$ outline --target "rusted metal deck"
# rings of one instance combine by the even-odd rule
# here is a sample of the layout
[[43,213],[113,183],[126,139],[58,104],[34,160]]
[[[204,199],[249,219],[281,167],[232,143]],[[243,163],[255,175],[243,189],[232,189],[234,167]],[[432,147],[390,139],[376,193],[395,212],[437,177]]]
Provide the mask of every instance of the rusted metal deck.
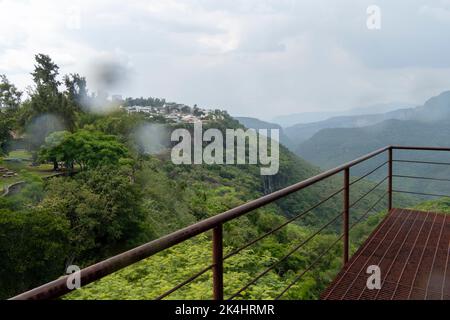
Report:
[[[392,209],[388,215],[353,256],[341,271],[333,282],[322,295],[321,299],[338,300],[442,300],[450,300],[450,215],[432,212],[424,212],[401,209]],[[367,268],[372,264],[380,267],[381,289],[368,289],[367,281],[370,276],[367,272]]]

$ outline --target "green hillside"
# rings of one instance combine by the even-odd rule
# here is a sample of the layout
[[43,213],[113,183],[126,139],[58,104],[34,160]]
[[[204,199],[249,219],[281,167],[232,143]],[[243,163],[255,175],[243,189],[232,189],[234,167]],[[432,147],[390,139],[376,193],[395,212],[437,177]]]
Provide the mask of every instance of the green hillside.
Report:
[[[146,207],[151,223],[154,227],[153,234],[159,236],[199,219],[208,217],[264,194],[264,184],[260,177],[249,172],[248,168],[228,167],[211,168],[207,167],[185,168],[173,174],[174,167],[167,164],[162,166],[166,170],[158,170],[156,182],[145,186],[146,202],[153,204]],[[338,238],[341,231],[340,211],[341,205],[340,197],[335,197],[328,203],[309,214],[305,217],[243,251],[225,262],[225,297],[230,296],[267,268],[280,259],[328,221],[339,215],[339,218],[304,247],[293,254],[238,297],[242,299],[273,299]],[[211,263],[211,243],[210,232],[124,269],[66,296],[65,299],[152,299],[179,284]],[[300,192],[289,199],[260,209],[225,225],[225,253],[229,253],[286,221],[286,217],[290,217],[303,211],[339,187],[335,179],[325,184]],[[316,299],[341,267],[342,246],[340,240],[334,248],[282,298],[288,299]],[[211,273],[209,272],[171,295],[168,299],[211,299]],[[290,175],[284,182],[288,184],[304,177],[303,175],[317,171],[284,150],[283,156],[291,161],[285,161],[280,175]],[[352,231],[352,252],[376,226],[382,214],[370,218]],[[380,193],[374,193],[352,212],[353,222],[376,200]],[[155,181],[154,169],[162,167],[159,161],[151,170],[145,170],[144,181]],[[355,190],[355,197],[372,184],[363,184],[360,190]],[[383,201],[372,211],[382,210],[387,205]],[[192,187],[183,189],[179,186],[187,183]],[[167,175],[173,176],[174,180],[168,180]],[[177,194],[176,200],[172,194]]]
[[[2,77],[9,98],[15,97],[0,115],[6,128],[0,132],[1,153],[7,157],[18,143],[27,148],[34,168],[41,166],[69,175],[47,179],[22,167],[20,173],[27,184],[19,191],[7,197],[0,197],[0,250],[2,254],[0,268],[0,298],[7,298],[55,279],[64,274],[67,266],[76,265],[82,268],[259,197],[318,174],[320,170],[281,146],[279,172],[272,176],[262,176],[258,165],[175,165],[170,158],[170,145],[162,141],[171,130],[178,128],[193,130],[193,124],[176,122],[166,117],[170,110],[161,107],[157,118],[141,113],[133,113],[114,107],[107,113],[94,113],[88,108],[99,103],[98,97],[88,96],[85,78],[76,74],[66,75],[63,90],[58,81],[58,68],[47,55],[37,55],[34,75],[35,85],[25,102],[10,93],[17,89]],[[297,216],[333,194],[324,204],[260,242],[228,260],[225,277],[227,295],[245,284],[253,276],[277,261],[297,245],[331,221],[309,244],[281,262],[254,286],[242,293],[244,298],[262,298],[273,297],[339,238],[342,228],[342,175],[337,175],[224,225],[225,250],[229,252]],[[68,298],[150,298],[161,293],[185,277],[197,271],[201,264],[210,259],[210,235],[206,234],[128,268],[73,294]],[[285,298],[316,298],[340,267],[342,245],[336,244],[312,271],[287,293]],[[386,209],[386,199],[373,205],[386,191],[385,183],[357,203],[351,210],[351,224],[367,212],[374,213]],[[203,129],[216,128],[222,132],[243,126],[224,111],[214,110],[205,118]],[[200,278],[198,282],[175,294],[174,298],[201,298],[210,296],[210,278]],[[352,249],[363,240],[374,226],[374,218],[370,216],[352,234]],[[351,203],[374,187],[374,183],[363,180],[351,186]],[[182,109],[204,117],[203,111],[195,107]],[[398,204],[407,205],[413,203],[407,198],[397,198]],[[149,98],[146,102],[160,102],[165,100]]]
[[[387,120],[374,125],[357,128],[330,128],[321,130],[312,137],[299,145],[295,150],[297,154],[308,161],[317,165],[324,169],[330,168],[387,145],[426,146],[437,146],[448,147],[450,132],[450,92],[445,92],[430,99],[422,106],[412,109],[407,120]],[[437,178],[450,178],[450,166],[403,163],[396,163],[394,167],[394,174]],[[442,194],[450,194],[450,184],[443,181],[439,182],[428,180],[417,180],[401,178],[396,178],[394,182],[396,189],[406,190],[416,192]],[[440,162],[450,162],[450,154],[443,152],[429,152],[395,151],[394,159],[401,159]],[[354,170],[353,174],[357,175],[368,169],[365,165]],[[382,174],[376,174],[371,177],[377,179],[383,178]]]
[[284,130],[280,125],[260,120],[256,118],[248,117],[234,117],[237,121],[247,128],[250,128],[258,130],[259,129],[275,129],[279,130],[279,139],[280,143],[290,149],[294,147],[295,144],[292,142],[290,138],[286,135]]
[[[152,240],[193,223],[317,174],[319,170],[281,147],[280,172],[272,177],[262,177],[256,166],[207,166],[176,166],[165,156],[139,156],[134,165],[123,164],[119,168],[89,169],[73,177],[52,178],[48,183],[37,178],[29,182],[20,194],[0,200],[1,247],[9,252],[4,258],[0,272],[11,281],[2,283],[2,296],[7,297],[56,278],[62,274],[67,261],[83,267],[142,243]],[[226,276],[232,278],[230,291],[281,256],[296,244],[340,213],[342,196],[338,195],[287,228],[268,238],[230,261],[233,272]],[[292,217],[304,211],[340,188],[343,181],[338,177],[323,182],[227,224],[225,228],[225,241],[228,251],[238,247],[285,221],[286,217]],[[130,270],[150,270],[145,272],[122,271],[134,274],[130,286],[156,279],[166,282],[154,284],[154,291],[148,290],[144,297],[156,295],[200,266],[201,258],[209,260],[209,240],[203,236],[181,247],[189,246],[189,250],[176,248],[151,260],[150,266],[143,263],[132,266]],[[259,285],[246,294],[248,298],[266,297],[288,283],[295,273],[307,266],[321,249],[325,249],[336,237],[341,228],[339,219],[305,249],[295,254]],[[324,261],[290,297],[316,298],[339,266],[340,245]],[[352,216],[353,221],[382,193],[381,189],[360,202]],[[179,293],[173,297],[202,297],[209,294],[209,290],[200,291],[196,290]],[[107,289],[97,297],[118,298],[124,291]],[[352,195],[354,199],[372,185],[362,182]],[[101,128],[104,121],[112,117],[102,117],[88,125]],[[164,263],[163,274],[154,271],[153,263]],[[136,297],[141,293],[128,290],[128,298]],[[172,277],[171,267],[181,271],[178,276]],[[128,115],[114,116],[117,121],[123,121]],[[171,252],[180,255],[176,264]],[[30,229],[24,236],[17,231]],[[32,278],[28,278],[29,270],[34,270]],[[120,278],[123,273],[119,273],[111,278]],[[207,288],[209,279],[202,284]],[[28,262],[33,256],[36,262]],[[376,208],[383,208],[385,204],[381,204]],[[86,297],[93,297],[90,292]]]
[[[369,128],[373,128],[378,131],[388,127],[390,123],[397,123],[390,120],[414,121],[425,125],[450,119],[450,91],[446,91],[429,99],[421,106],[405,108],[405,107],[383,113],[374,113],[369,110],[364,114],[341,116],[336,116],[317,122],[301,123],[285,128],[285,133],[291,140],[297,142],[293,149],[306,154],[308,151],[308,145],[314,142],[322,142],[321,139],[325,139],[332,135],[335,131],[328,131],[326,130],[339,128],[346,129],[356,129],[348,133],[352,136],[356,134],[362,133],[363,135],[358,142],[365,138],[370,144],[372,139],[376,139],[376,132],[370,132]],[[404,139],[409,132],[394,132],[401,134],[398,136],[387,136],[394,138]],[[345,131],[337,131],[338,136],[336,138],[341,138],[341,133],[343,138],[348,138]],[[367,131],[369,137],[364,135]],[[364,129],[358,132],[358,128]],[[391,134],[388,130],[385,134]],[[310,138],[313,142],[308,142]],[[321,133],[325,130],[326,134]]]
[[360,128],[346,128],[326,129],[321,131],[309,140],[300,145],[296,151],[304,158],[309,161],[318,165],[323,168],[330,168],[359,156],[387,145],[406,145],[429,146],[448,146],[449,142],[448,138],[450,133],[450,121],[444,121],[429,123],[414,121],[389,120],[376,125]]
[[317,122],[297,124],[291,127],[285,128],[286,135],[292,140],[297,142],[297,146],[301,143],[309,139],[321,130],[333,128],[358,128],[373,125],[388,120],[408,120],[409,118],[414,112],[414,108],[406,108],[379,114],[370,114],[347,116],[342,116],[329,118],[329,119]]
[[[444,121],[429,123],[414,121],[406,121],[390,120],[377,125],[361,128],[333,129],[323,130],[299,147],[298,153],[307,160],[324,168],[329,168],[350,160],[369,152],[387,145],[434,146],[449,147],[450,121]],[[438,178],[450,178],[450,166],[400,163],[395,163],[394,168],[394,174],[431,177]],[[395,178],[396,184],[400,189],[418,192],[446,194],[450,194],[450,183]],[[394,159],[401,159],[427,161],[450,162],[450,153],[439,152],[394,151]],[[369,168],[362,166],[354,172],[355,176]],[[379,179],[381,174],[372,176]]]

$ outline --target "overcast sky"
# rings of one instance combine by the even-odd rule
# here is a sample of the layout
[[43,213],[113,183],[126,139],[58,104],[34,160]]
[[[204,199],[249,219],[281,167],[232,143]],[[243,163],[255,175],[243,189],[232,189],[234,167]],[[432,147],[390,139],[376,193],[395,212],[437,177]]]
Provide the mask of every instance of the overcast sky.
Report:
[[[135,0],[37,1],[0,0],[0,74],[4,73],[22,89],[31,84],[34,53],[48,53],[61,68],[61,73],[78,72],[87,76],[89,88],[95,91],[100,85],[95,72],[99,66],[118,66],[117,73],[124,82],[108,84],[108,93],[129,96],[145,96],[164,97],[171,101],[214,108],[224,108],[234,115],[248,115],[268,119],[276,115],[308,111],[339,110],[385,102],[399,101],[411,103],[421,103],[428,98],[450,88],[450,0],[388,0],[384,1],[346,0],[313,1],[275,0]],[[368,6],[375,4],[381,9],[381,30],[368,30],[366,23]]]

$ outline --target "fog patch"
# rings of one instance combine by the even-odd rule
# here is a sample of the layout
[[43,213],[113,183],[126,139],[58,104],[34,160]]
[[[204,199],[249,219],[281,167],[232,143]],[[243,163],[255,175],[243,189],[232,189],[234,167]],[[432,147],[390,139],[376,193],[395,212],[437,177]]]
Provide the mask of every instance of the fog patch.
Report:
[[128,76],[127,68],[118,61],[111,60],[109,61],[103,61],[98,63],[94,68],[94,80],[99,89],[102,90],[115,89],[121,86],[127,80]]
[[31,123],[26,127],[25,134],[25,141],[32,149],[36,149],[45,142],[45,138],[50,134],[57,131],[62,131],[66,129],[62,120],[62,119],[55,115],[51,114],[42,114],[33,119]]
[[85,112],[88,112],[98,114],[106,115],[119,110],[120,105],[117,101],[113,101],[109,99],[107,92],[100,92],[86,99],[82,103],[82,107]]
[[138,127],[133,133],[133,139],[138,148],[139,153],[147,155],[154,155],[162,153],[170,147],[170,137],[168,128],[162,124],[155,124],[147,123]]
[[96,93],[83,102],[86,111],[101,114],[107,114],[116,111],[119,106],[118,102],[110,98],[110,94],[114,95],[115,93],[124,91],[126,83],[129,83],[129,66],[125,63],[114,58],[103,58],[92,61],[89,70],[92,86],[96,89]]

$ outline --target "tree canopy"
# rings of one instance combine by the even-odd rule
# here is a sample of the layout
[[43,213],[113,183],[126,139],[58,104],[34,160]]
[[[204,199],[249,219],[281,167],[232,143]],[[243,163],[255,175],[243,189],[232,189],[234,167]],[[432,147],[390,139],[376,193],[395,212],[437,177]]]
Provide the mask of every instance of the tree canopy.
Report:
[[21,102],[22,92],[18,90],[14,84],[10,83],[6,76],[7,75],[0,75],[0,109],[10,109],[17,110],[19,107]]
[[81,170],[85,170],[89,168],[96,168],[100,166],[118,165],[120,160],[128,157],[128,149],[122,144],[118,140],[115,136],[105,134],[100,132],[84,130],[80,130],[74,133],[64,132],[55,132],[47,137],[45,143],[41,148],[39,154],[39,158],[44,161],[48,161],[57,162],[61,161],[65,163],[66,168],[73,169],[75,165],[79,165]]

